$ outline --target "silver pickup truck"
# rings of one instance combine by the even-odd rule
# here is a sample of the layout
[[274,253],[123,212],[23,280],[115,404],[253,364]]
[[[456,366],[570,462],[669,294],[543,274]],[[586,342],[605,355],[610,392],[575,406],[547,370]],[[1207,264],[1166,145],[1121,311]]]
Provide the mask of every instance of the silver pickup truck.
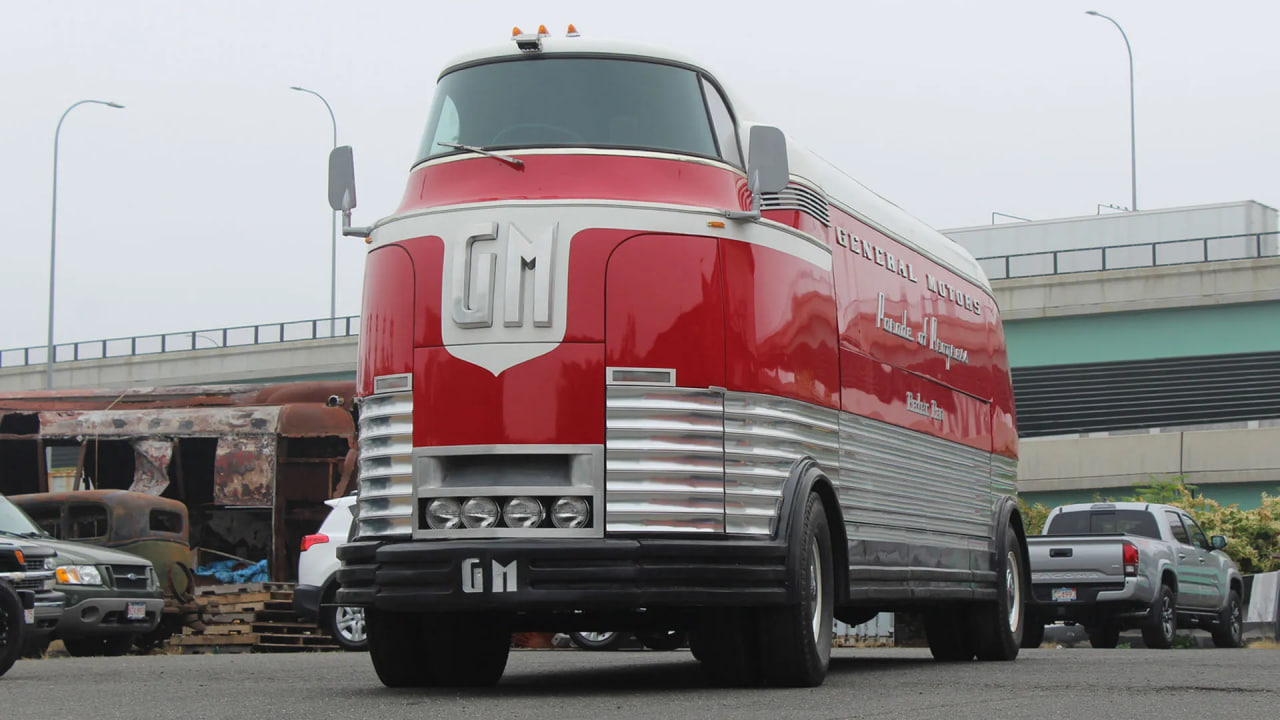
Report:
[[1114,648],[1122,630],[1140,628],[1147,648],[1170,648],[1177,627],[1201,627],[1211,632],[1216,647],[1241,647],[1243,582],[1235,562],[1223,552],[1227,539],[1219,534],[1209,538],[1185,511],[1172,506],[1133,502],[1064,505],[1051,510],[1041,535],[1027,538],[1033,601],[1022,647],[1036,647],[1043,641],[1045,623],[1061,622],[1083,625],[1094,648]]

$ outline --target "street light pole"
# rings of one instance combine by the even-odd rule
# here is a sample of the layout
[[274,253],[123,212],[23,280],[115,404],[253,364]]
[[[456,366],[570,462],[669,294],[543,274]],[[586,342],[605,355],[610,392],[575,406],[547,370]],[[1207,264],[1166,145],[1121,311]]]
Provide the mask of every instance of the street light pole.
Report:
[[[331,291],[330,314],[330,335],[334,336],[336,332],[336,248],[337,226],[337,211],[331,211]],[[291,90],[307,93],[319,98],[329,112],[333,131],[332,148],[337,148],[337,135],[336,120],[330,105],[322,95],[312,90],[297,86],[290,86]]]
[[57,178],[60,131],[64,120],[73,109],[84,104],[98,104],[117,109],[123,109],[124,106],[114,102],[95,100],[82,100],[73,104],[64,111],[56,127],[53,160],[53,173],[49,278],[49,286],[46,369],[46,389],[53,389],[54,343],[54,310],[55,288],[56,237],[57,201]]
[[1134,88],[1134,72],[1132,51],[1127,35],[1119,23],[1109,16],[1090,10],[1086,14],[1102,18],[1112,23],[1120,32],[1125,43],[1129,61],[1129,73],[1131,136],[1131,175],[1132,193],[1131,206],[1133,211],[1138,211],[1136,176],[1136,134]]

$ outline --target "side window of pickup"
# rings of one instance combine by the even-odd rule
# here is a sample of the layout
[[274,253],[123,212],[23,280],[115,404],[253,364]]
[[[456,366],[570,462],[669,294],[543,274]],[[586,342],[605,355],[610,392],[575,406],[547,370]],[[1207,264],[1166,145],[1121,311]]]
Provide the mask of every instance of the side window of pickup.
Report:
[[1165,511],[1167,520],[1169,524],[1171,533],[1176,540],[1182,544],[1187,545],[1192,545],[1191,540],[1186,528],[1183,524],[1180,514],[1170,511]]
[[1183,521],[1190,532],[1192,541],[1195,546],[1205,550],[1211,550],[1212,547],[1202,529],[1188,516],[1183,516]]

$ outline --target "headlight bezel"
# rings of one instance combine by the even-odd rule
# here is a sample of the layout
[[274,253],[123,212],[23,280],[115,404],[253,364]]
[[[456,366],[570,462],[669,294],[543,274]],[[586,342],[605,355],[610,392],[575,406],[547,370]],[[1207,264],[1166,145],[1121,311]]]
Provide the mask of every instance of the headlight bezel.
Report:
[[82,586],[104,586],[103,573],[98,566],[90,564],[63,564],[55,567],[55,577],[59,584]]

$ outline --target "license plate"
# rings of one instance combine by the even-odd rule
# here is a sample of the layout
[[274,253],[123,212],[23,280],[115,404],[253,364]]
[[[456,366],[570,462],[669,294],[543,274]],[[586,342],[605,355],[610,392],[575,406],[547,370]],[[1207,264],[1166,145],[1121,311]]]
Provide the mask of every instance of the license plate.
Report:
[[1052,600],[1056,602],[1069,602],[1077,600],[1077,593],[1076,588],[1054,588],[1052,591]]
[[35,624],[36,621],[35,616],[35,612],[34,608],[30,609],[24,609],[24,621],[26,625]]
[[146,616],[146,608],[145,603],[137,602],[132,602],[127,604],[126,611],[126,619],[131,621],[138,620],[145,620]]

